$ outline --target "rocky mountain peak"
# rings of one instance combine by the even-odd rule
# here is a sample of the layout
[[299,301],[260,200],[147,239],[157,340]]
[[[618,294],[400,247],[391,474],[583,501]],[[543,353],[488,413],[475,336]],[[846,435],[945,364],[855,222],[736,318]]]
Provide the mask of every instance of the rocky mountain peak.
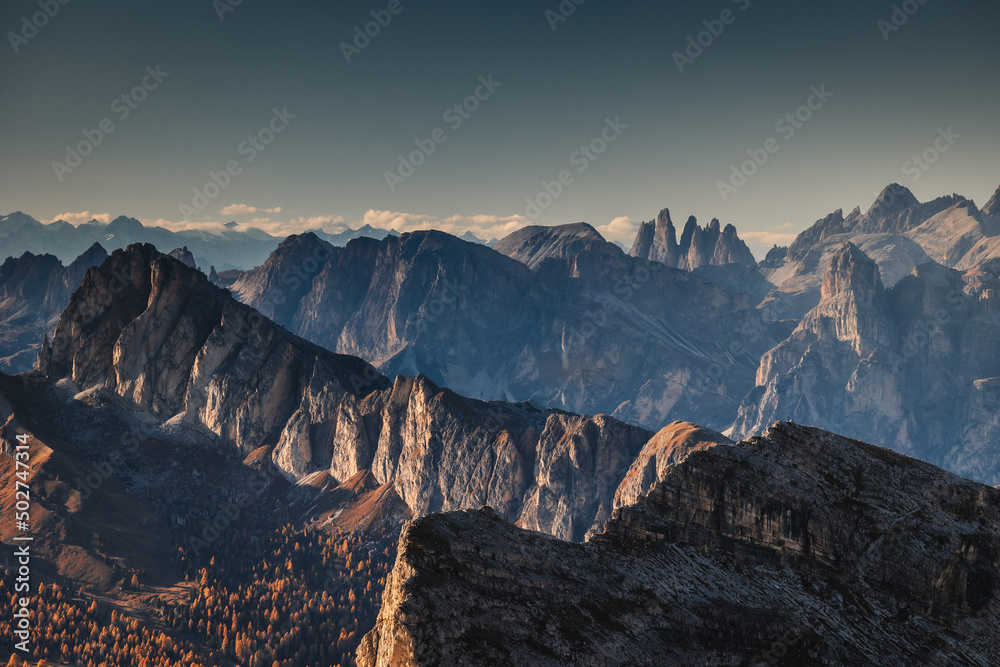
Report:
[[916,206],[920,203],[908,188],[897,183],[893,182],[883,189],[865,215],[869,218],[882,217]]
[[172,257],[180,261],[187,266],[191,268],[198,268],[193,254],[189,251],[187,246],[175,249],[168,254]]
[[992,197],[982,209],[982,212],[988,215],[995,216],[1000,215],[1000,186]]
[[128,216],[122,215],[111,221],[106,231],[111,234],[128,233],[136,233],[141,232],[144,228],[141,222]]
[[648,492],[651,486],[662,479],[669,467],[679,463],[692,453],[720,444],[733,444],[733,442],[721,434],[693,423],[677,421],[663,428],[646,443],[638,455],[616,491],[614,505],[616,509],[634,503]]
[[562,259],[576,256],[593,243],[605,244],[606,240],[596,229],[587,223],[581,222],[572,224],[549,226],[536,225],[525,227],[510,234],[493,245],[494,250],[523,263],[533,270],[537,270],[543,261],[550,258]]
[[679,242],[668,209],[663,209],[654,221],[642,223],[629,254],[634,257],[660,262],[671,267],[690,271],[705,266],[721,266],[731,264],[755,266],[756,262],[746,244],[739,238],[735,227],[728,223],[723,231],[719,219],[714,219],[704,228],[699,226],[694,215],[688,218],[681,233]]
[[102,263],[107,258],[108,254],[105,248],[99,242],[95,242],[75,260],[71,263],[70,267],[86,264],[88,267],[94,265]]
[[831,299],[845,292],[853,292],[861,294],[866,301],[871,300],[869,296],[882,289],[880,273],[878,265],[856,246],[850,242],[846,242],[832,258],[830,268],[824,278],[822,285],[822,299]]
[[32,217],[20,211],[17,211],[0,218],[0,231],[8,235],[13,234],[26,228],[29,229],[41,227],[41,223]]
[[313,280],[321,271],[335,251],[334,247],[310,231],[301,234],[287,236],[262,265],[240,275],[229,288],[242,302],[250,304],[266,316],[280,322],[289,321],[297,309],[303,296],[309,292]]
[[[823,218],[815,222],[812,226],[800,233],[787,249],[787,257],[793,260],[799,260],[805,257],[811,248],[827,238],[845,231],[845,220],[842,209],[837,209]],[[860,213],[859,209],[856,213]]]

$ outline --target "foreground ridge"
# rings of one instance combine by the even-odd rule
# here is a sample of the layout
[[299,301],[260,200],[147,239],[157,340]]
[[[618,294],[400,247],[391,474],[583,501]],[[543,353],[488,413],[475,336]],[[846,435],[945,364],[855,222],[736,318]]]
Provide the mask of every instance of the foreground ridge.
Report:
[[890,451],[805,426],[778,422],[761,437],[694,450],[664,470],[649,492],[635,503],[617,510],[603,532],[584,545],[566,543],[504,523],[489,508],[423,517],[406,524],[377,625],[363,640],[357,659],[361,666],[454,664],[631,665],[775,664],[782,658],[789,664],[987,664],[1000,650],[1000,603],[995,596],[1000,555],[1000,492]]

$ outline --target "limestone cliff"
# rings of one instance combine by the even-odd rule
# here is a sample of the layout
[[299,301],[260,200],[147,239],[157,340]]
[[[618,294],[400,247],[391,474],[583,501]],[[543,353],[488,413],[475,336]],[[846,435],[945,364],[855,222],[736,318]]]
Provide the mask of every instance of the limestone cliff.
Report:
[[585,545],[569,544],[506,524],[489,508],[423,517],[405,526],[376,627],[365,637],[357,656],[361,667],[481,664],[554,665],[860,665],[945,664],[990,665],[1000,650],[1000,492],[889,451],[811,428],[781,422],[750,441],[705,447],[664,468],[649,493],[615,512],[604,531]]
[[653,222],[642,222],[629,255],[662,263],[672,268],[692,270],[705,266],[721,266],[730,264],[755,265],[754,257],[744,242],[739,238],[735,227],[730,224],[721,229],[719,221],[715,218],[704,228],[700,227],[693,216],[687,220],[679,240],[668,209],[664,209]]
[[492,504],[507,518],[566,539],[579,540],[610,517],[616,485],[652,433],[605,416],[585,417],[523,403],[485,402],[466,398],[438,386],[425,376],[385,378],[360,358],[334,354],[293,335],[215,286],[201,273],[147,245],[115,252],[105,263],[88,271],[60,320],[50,347],[40,353],[39,370],[54,379],[68,377],[82,388],[103,387],[135,409],[149,412],[160,420],[180,420],[210,433],[221,444],[247,454],[266,446],[276,466],[293,481],[326,469],[339,482],[370,468],[378,484],[391,484],[413,514]]
[[827,428],[856,438],[864,438],[990,484],[1000,481],[1000,453],[995,409],[998,393],[992,378],[1000,376],[998,284],[996,275],[974,270],[968,277],[933,262],[923,264],[888,290],[883,287],[875,264],[850,243],[837,252],[822,283],[822,299],[786,340],[764,355],[757,373],[757,387],[745,397],[732,433],[739,438],[758,433],[775,419],[790,419]]
[[380,240],[360,239],[336,249],[310,233],[289,238],[262,267],[246,273],[231,287],[237,298],[294,332],[329,349],[365,358],[388,376],[422,374],[467,396],[483,399],[534,400],[543,405],[579,413],[603,413],[652,429],[683,417],[721,429],[732,421],[735,404],[753,387],[753,377],[760,355],[783,338],[752,308],[746,295],[735,295],[705,279],[646,260],[629,257],[582,225],[551,229],[531,228],[509,240],[508,251],[528,265],[480,244],[469,243],[440,232],[419,232]]

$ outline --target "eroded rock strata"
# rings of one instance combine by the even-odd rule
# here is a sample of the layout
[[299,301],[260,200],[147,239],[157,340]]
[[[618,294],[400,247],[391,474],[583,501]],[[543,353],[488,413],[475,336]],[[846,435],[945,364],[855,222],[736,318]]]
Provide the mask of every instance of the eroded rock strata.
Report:
[[910,665],[991,665],[1000,651],[1000,492],[913,459],[813,428],[779,422],[761,436],[740,443],[695,447],[661,470],[653,487],[634,503],[618,509],[601,534],[586,544],[570,544],[510,525],[488,508],[427,516],[406,524],[376,627],[364,639],[357,658],[363,667],[478,664],[559,665]]
[[82,388],[103,387],[137,410],[195,426],[245,455],[266,446],[275,465],[292,481],[324,469],[341,482],[369,468],[379,484],[392,483],[397,494],[415,514],[491,504],[507,518],[566,539],[579,540],[610,517],[617,484],[652,433],[605,416],[586,417],[524,403],[485,402],[466,398],[433,383],[426,376],[387,378],[359,358],[331,353],[286,331],[210,283],[203,274],[148,245],[115,252],[101,267],[89,270],[60,320],[53,341],[39,356],[39,370],[55,379],[67,377]]

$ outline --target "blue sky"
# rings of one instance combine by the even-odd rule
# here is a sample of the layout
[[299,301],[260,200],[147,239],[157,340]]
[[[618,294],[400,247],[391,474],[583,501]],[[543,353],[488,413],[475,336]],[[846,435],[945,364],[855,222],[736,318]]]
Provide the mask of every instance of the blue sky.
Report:
[[[0,213],[22,210],[44,220],[127,215],[177,228],[236,220],[278,233],[364,222],[406,230],[431,226],[492,237],[532,221],[547,225],[585,220],[628,245],[637,224],[669,206],[676,221],[690,215],[735,224],[758,254],[836,208],[868,207],[882,186],[898,180],[923,200],[958,191],[982,204],[1000,184],[1000,129],[997,125],[1000,6],[984,1],[901,3],[879,2],[804,3],[718,0],[704,3],[586,1],[579,5],[557,2],[434,2],[430,0],[285,4],[267,0],[94,3],[52,0],[44,21],[38,1],[10,0],[0,10],[0,75],[4,88],[0,134]],[[950,127],[953,140],[926,170],[908,165]],[[344,53],[360,28],[380,17],[377,35]],[[718,187],[742,167],[753,175],[723,198]],[[66,147],[99,142],[74,168]],[[412,173],[398,161],[427,146]],[[830,96],[807,111],[801,109],[823,85]],[[762,166],[743,162],[767,154]]]

